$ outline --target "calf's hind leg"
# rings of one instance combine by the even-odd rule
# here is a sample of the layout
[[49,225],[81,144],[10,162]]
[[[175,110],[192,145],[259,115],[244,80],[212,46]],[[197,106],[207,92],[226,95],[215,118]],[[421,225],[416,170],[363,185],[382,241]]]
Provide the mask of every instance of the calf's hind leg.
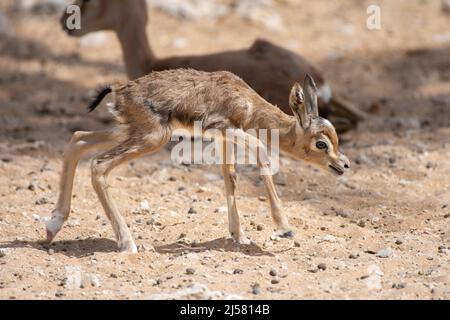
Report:
[[166,134],[156,134],[139,140],[135,139],[129,140],[99,156],[92,161],[92,183],[94,188],[106,214],[112,225],[120,252],[136,253],[137,249],[129,229],[124,219],[120,213],[112,199],[108,190],[107,179],[108,174],[116,167],[121,164],[136,158],[144,154],[158,151],[162,146],[166,144],[170,136]]
[[88,132],[83,132],[79,131],[74,133],[64,156],[63,164],[60,182],[60,187],[58,200],[55,208],[52,213],[52,217],[46,223],[47,242],[51,242],[60,230],[70,214],[71,201],[74,178],[76,168],[81,157],[91,151],[95,150],[100,152],[116,143],[112,133],[108,131]]

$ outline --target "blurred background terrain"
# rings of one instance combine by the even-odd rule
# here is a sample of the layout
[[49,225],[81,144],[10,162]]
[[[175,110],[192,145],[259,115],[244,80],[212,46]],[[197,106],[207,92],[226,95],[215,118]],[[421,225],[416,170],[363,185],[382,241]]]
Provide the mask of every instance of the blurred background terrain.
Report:
[[[320,68],[333,87],[369,114],[369,119],[341,137],[343,150],[349,155],[353,166],[348,176],[337,179],[301,163],[283,157],[281,169],[287,178],[277,186],[296,234],[295,240],[273,241],[268,206],[255,169],[245,167],[240,170],[238,206],[248,235],[256,244],[238,247],[228,240],[226,208],[219,168],[202,166],[179,166],[171,162],[168,151],[145,157],[115,171],[110,180],[117,203],[129,223],[141,252],[135,256],[117,255],[111,228],[92,190],[88,162],[81,162],[75,183],[72,214],[52,247],[37,242],[45,237],[41,218],[49,215],[56,201],[62,153],[71,133],[77,130],[98,130],[111,124],[106,109],[87,116],[85,106],[97,85],[126,79],[119,43],[113,33],[101,32],[78,39],[68,37],[60,28],[59,17],[68,0],[1,0],[0,5],[0,298],[133,298],[164,297],[215,298],[233,297],[277,299],[326,298],[450,299],[450,3],[438,0],[309,1],[303,0],[149,0],[149,40],[158,56],[210,53],[248,47],[257,38],[264,38],[304,56]],[[381,29],[371,31],[366,27],[367,7],[373,3],[381,7]]]

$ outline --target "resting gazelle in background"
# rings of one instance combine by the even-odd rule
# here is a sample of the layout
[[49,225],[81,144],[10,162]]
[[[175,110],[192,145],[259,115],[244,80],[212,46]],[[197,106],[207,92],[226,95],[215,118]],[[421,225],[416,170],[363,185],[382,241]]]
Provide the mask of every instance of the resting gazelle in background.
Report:
[[134,80],[151,72],[182,68],[190,68],[201,71],[212,72],[226,70],[231,72],[242,78],[247,84],[266,100],[288,114],[293,115],[288,105],[288,97],[292,84],[310,73],[318,87],[318,97],[321,115],[332,119],[338,131],[342,132],[355,128],[358,123],[366,118],[366,114],[332,89],[323,73],[313,64],[304,57],[296,53],[263,39],[256,40],[250,47],[239,50],[225,51],[208,54],[175,56],[160,58],[156,55],[152,47],[147,34],[148,16],[147,0],[134,0],[130,1],[116,0],[76,0],[72,3],[80,7],[82,25],[81,29],[69,30],[67,26],[68,13],[63,14],[61,21],[62,26],[70,36],[80,37],[93,32],[104,30],[111,30],[116,34],[121,46],[127,74],[130,80]]
[[[98,96],[89,107],[92,112],[107,94],[114,93],[115,101],[111,107],[118,123],[113,129],[96,132],[75,132],[65,155],[58,202],[50,220],[47,221],[47,240],[51,242],[69,216],[74,175],[79,159],[88,152],[95,151],[98,153],[92,161],[92,184],[113,227],[120,252],[136,252],[137,248],[125,221],[114,204],[108,191],[107,176],[118,165],[145,154],[158,151],[170,140],[173,130],[180,127],[191,128],[196,121],[201,121],[203,130],[216,129],[222,132],[228,129],[234,129],[239,142],[245,141],[245,145],[240,146],[250,150],[256,150],[248,147],[257,145],[259,150],[257,157],[258,166],[262,169],[269,169],[270,163],[266,151],[266,146],[256,137],[247,133],[247,129],[256,129],[279,130],[279,145],[280,149],[295,158],[315,164],[338,175],[342,175],[349,167],[349,159],[339,151],[338,137],[332,123],[318,115],[317,90],[313,80],[310,76],[306,76],[303,88],[297,82],[291,90],[289,101],[294,116],[288,115],[262,98],[240,78],[229,72],[204,72],[187,69],[179,69],[170,71],[154,72],[137,80],[109,86],[100,91]],[[222,164],[228,207],[229,231],[233,239],[239,243],[248,243],[240,224],[234,193],[236,183],[233,164]],[[283,209],[270,174],[262,176],[271,206],[271,213],[275,226],[275,235],[283,237],[292,237],[293,233]],[[223,133],[218,139],[227,139]]]

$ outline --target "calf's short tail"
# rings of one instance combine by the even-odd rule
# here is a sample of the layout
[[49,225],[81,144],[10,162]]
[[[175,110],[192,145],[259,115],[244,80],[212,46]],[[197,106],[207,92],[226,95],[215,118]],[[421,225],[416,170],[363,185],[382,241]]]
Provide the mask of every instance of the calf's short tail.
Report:
[[113,91],[112,87],[111,85],[107,85],[105,86],[100,88],[97,93],[95,97],[92,101],[88,106],[88,112],[90,112],[94,111],[104,98]]

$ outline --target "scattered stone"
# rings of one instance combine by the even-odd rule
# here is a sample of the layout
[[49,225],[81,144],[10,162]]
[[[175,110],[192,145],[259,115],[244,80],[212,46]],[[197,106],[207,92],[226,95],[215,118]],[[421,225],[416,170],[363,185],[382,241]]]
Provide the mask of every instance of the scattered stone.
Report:
[[139,206],[141,211],[147,212],[151,211],[150,210],[149,202],[146,200],[144,200],[140,202]]
[[345,212],[344,211],[342,208],[336,208],[338,209],[332,208],[332,210],[334,210],[336,214],[336,216],[340,216],[344,218],[348,218],[349,216],[349,214]]
[[435,169],[437,168],[437,164],[433,162],[429,161],[429,163],[428,161],[425,167],[428,169]]
[[333,243],[337,242],[336,236],[335,238],[333,235],[326,234],[328,235],[326,235],[323,237],[321,242],[329,242]]
[[395,243],[396,245],[400,245],[403,244],[403,241],[399,239],[396,239]]
[[196,270],[193,268],[187,268],[186,270],[186,274],[189,275],[194,275]]
[[48,254],[51,255],[53,255],[55,253],[54,249],[49,248],[51,249],[48,250]]
[[406,287],[406,284],[404,283],[399,283],[395,284],[395,282],[392,286],[392,288],[398,289],[402,289]]
[[381,277],[385,275],[384,274],[381,270],[378,265],[370,265],[367,270],[368,272],[369,273],[365,276],[360,278],[366,280],[366,285],[369,290],[381,290],[382,288]]
[[55,293],[55,296],[58,297],[64,297],[65,295],[65,294],[61,292],[59,292]]
[[359,254],[350,254],[349,257],[351,259],[357,259],[359,256]]
[[90,275],[90,282],[91,286],[96,287],[100,287],[101,283],[99,278],[97,277],[99,276],[94,275]]
[[357,223],[358,226],[361,227],[365,227],[366,226],[365,221],[361,220],[360,219]]
[[37,205],[41,205],[48,204],[49,202],[47,198],[43,197],[41,198],[37,200],[36,200],[35,204]]
[[258,231],[262,231],[263,230],[263,226],[259,224],[259,226],[258,224],[256,228],[257,230]]
[[113,273],[111,273],[110,276],[110,278],[118,278],[117,274]]
[[52,167],[47,163],[44,163],[40,169],[40,173],[41,172],[53,171]]
[[418,142],[413,145],[413,146],[417,153],[422,154],[423,154],[428,151],[428,149],[427,145],[424,144],[420,142]]
[[31,191],[35,191],[36,189],[35,185],[32,183],[30,183],[27,188],[27,189]]
[[267,197],[265,196],[259,196],[258,199],[263,202],[267,200]]
[[296,247],[300,247],[301,246],[300,242],[296,241],[294,241],[294,246]]
[[280,280],[277,278],[275,278],[271,280],[271,284],[276,284],[280,283]]
[[150,245],[144,244],[138,246],[138,252],[154,252],[154,248]]
[[190,207],[192,208],[189,208],[188,213],[189,214],[196,214],[197,212],[194,208]]
[[260,287],[259,283],[254,283],[252,286],[252,293],[255,295],[259,295],[261,291],[261,287]]
[[222,206],[222,207],[216,209],[215,212],[216,213],[227,213],[228,211],[227,207],[226,206]]
[[71,290],[78,289],[82,287],[82,275],[80,267],[76,266],[67,266],[65,267],[66,273],[66,277],[64,280],[64,287],[67,289]]
[[188,287],[171,293],[160,293],[152,295],[147,299],[152,300],[243,300],[243,297],[238,295],[232,294],[227,294],[222,292],[216,291],[211,291],[205,286],[200,284],[194,283]]
[[269,273],[270,275],[274,277],[277,276],[277,271],[276,270],[272,268]]
[[355,160],[355,163],[359,165],[366,164],[370,163],[370,159],[364,154],[362,153],[358,155]]
[[391,256],[392,256],[393,252],[394,251],[390,248],[386,248],[381,250],[375,255],[378,257],[383,258],[387,258]]
[[180,192],[186,190],[186,188],[182,186],[180,186],[177,190]]
[[326,264],[324,263],[319,263],[321,264],[317,264],[319,265],[317,266],[319,270],[325,271],[327,268]]
[[368,249],[370,250],[363,251],[366,253],[371,254],[375,254],[378,252]]
[[243,270],[241,269],[235,269],[233,272],[233,274],[236,274],[234,275],[239,274],[243,274]]

